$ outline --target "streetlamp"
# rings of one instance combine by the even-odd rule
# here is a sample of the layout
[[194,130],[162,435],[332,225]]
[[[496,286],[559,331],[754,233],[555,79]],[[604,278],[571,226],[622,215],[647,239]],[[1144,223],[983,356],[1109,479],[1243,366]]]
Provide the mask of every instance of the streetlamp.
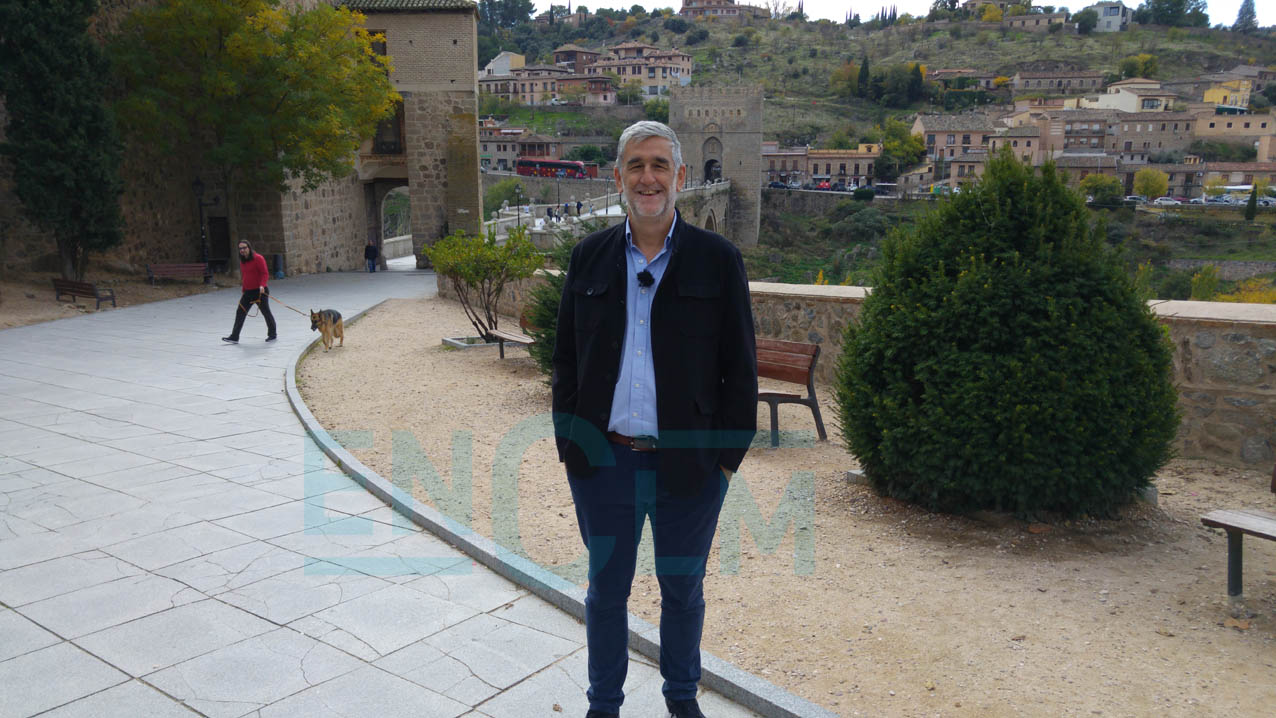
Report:
[[[215,196],[208,202],[204,202],[203,198],[205,190],[205,185],[197,176],[192,183],[192,190],[197,201],[201,247],[201,260],[208,268],[210,250],[203,209],[217,205],[219,197]],[[212,282],[211,271],[205,277],[205,283],[208,284]]]
[[521,184],[516,184],[514,188],[515,193],[518,204],[516,207],[516,225],[521,228],[521,211],[523,195]]

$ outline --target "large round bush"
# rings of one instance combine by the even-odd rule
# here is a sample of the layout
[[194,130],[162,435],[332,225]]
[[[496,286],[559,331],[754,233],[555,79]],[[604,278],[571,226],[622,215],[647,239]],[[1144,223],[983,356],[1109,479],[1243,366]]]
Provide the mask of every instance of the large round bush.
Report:
[[857,324],[848,328],[839,362],[837,395],[841,428],[848,449],[860,459],[869,482],[881,493],[949,513],[988,508],[1028,515],[1044,511],[1108,516],[1149,483],[1150,476],[1168,459],[1179,419],[1171,376],[1171,347],[1166,333],[1137,294],[1132,281],[1090,221],[1081,199],[1049,164],[1038,175],[1005,153],[990,159],[986,175],[921,220],[914,231],[885,242],[882,262]]

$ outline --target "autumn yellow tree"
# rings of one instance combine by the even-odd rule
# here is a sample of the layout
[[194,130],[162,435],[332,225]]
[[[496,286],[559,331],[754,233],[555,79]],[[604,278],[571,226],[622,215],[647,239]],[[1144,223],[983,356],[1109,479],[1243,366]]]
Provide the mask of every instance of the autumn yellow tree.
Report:
[[995,5],[983,5],[980,18],[982,22],[990,23],[1001,22],[1004,15],[1003,11]]
[[1165,195],[1168,190],[1168,175],[1160,170],[1145,168],[1135,173],[1133,186],[1135,193],[1151,199]]

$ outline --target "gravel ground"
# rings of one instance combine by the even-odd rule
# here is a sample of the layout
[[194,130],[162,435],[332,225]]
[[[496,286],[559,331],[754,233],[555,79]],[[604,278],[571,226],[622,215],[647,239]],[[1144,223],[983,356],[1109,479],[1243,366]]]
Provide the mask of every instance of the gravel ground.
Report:
[[[976,519],[928,513],[846,481],[846,471],[855,467],[830,425],[833,440],[809,447],[751,451],[734,481],[730,506],[745,520],[723,521],[710,559],[704,648],[844,716],[1266,716],[1276,707],[1276,542],[1246,541],[1246,599],[1237,621],[1225,597],[1226,545],[1224,534],[1202,528],[1198,516],[1212,508],[1276,508],[1265,474],[1180,459],[1157,476],[1160,504],[1134,506],[1119,520],[1032,524],[995,517]],[[522,550],[545,566],[567,566],[583,554],[569,492],[550,440],[543,435],[550,389],[523,349],[509,349],[503,362],[494,348],[444,350],[441,337],[474,334],[457,303],[431,298],[388,302],[348,328],[346,347],[309,355],[298,375],[307,404],[327,429],[372,430],[372,446],[351,451],[379,474],[412,484],[419,499],[463,516],[468,506],[445,491],[471,476],[473,528],[492,536],[494,457],[515,457],[517,491],[498,492],[497,516],[517,515]],[[815,506],[776,542],[767,541],[767,526],[788,487],[801,485],[803,471],[813,473]],[[642,575],[634,586],[630,610],[649,621],[658,621],[659,599],[654,576]],[[813,429],[809,411],[791,405],[781,412],[781,428]],[[795,533],[803,556],[808,537],[813,545],[813,563],[795,557]],[[834,416],[829,387],[819,387],[826,418]],[[762,405],[758,425],[770,421]]]

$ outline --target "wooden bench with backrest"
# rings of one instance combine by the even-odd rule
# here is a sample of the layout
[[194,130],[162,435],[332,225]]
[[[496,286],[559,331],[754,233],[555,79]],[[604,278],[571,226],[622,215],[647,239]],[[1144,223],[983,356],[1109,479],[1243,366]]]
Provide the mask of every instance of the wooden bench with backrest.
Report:
[[[1206,526],[1225,530],[1228,538],[1228,596],[1234,598],[1239,598],[1242,593],[1243,551],[1243,536],[1247,534],[1255,537],[1276,541],[1276,514],[1254,509],[1239,509],[1235,510],[1215,510],[1202,517],[1201,521]],[[1276,494],[1276,471],[1274,469],[1271,489]]]
[[497,340],[500,359],[504,359],[504,343],[508,342],[521,345],[530,345],[535,343],[535,338],[516,332],[497,329],[491,329],[488,333],[490,337]]
[[791,393],[771,392],[759,392],[758,400],[769,404],[771,415],[771,444],[774,448],[779,446],[778,425],[778,404],[793,403],[804,405],[811,409],[820,440],[828,440],[814,386],[814,372],[821,348],[815,344],[760,338],[756,341],[758,376],[807,386],[806,396]]
[[55,301],[62,301],[63,294],[69,296],[72,303],[77,303],[74,297],[78,296],[96,300],[95,309],[100,309],[102,301],[110,301],[113,307],[117,306],[113,289],[109,288],[98,289],[93,283],[59,278],[53,278],[52,282],[55,290]]
[[177,263],[173,264],[147,264],[147,277],[154,286],[159,278],[197,278],[207,281],[211,276],[210,265],[206,263]]

